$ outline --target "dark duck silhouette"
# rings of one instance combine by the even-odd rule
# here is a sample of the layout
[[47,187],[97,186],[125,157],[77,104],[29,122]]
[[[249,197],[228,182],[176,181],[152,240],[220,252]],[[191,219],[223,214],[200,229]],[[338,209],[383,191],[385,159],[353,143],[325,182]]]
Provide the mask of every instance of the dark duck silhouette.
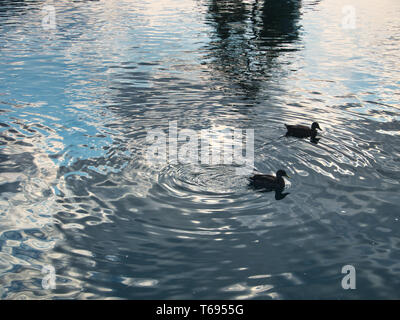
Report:
[[289,125],[285,124],[287,131],[286,136],[291,136],[301,138],[311,137],[311,140],[317,141],[320,140],[316,138],[317,133],[317,129],[322,130],[317,122],[313,122],[311,126],[312,127],[308,127],[303,125]]
[[285,182],[283,178],[284,177],[290,178],[284,170],[279,170],[276,172],[276,176],[263,174],[255,174],[249,178],[250,180],[250,186],[255,189],[260,190],[264,192],[268,192],[275,191],[275,199],[280,200],[287,196],[290,193],[283,193],[285,186]]

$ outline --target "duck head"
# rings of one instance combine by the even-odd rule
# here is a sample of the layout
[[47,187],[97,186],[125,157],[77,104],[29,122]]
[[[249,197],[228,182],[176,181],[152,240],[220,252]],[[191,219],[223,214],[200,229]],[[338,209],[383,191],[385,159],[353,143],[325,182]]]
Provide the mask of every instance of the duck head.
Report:
[[311,126],[311,130],[313,131],[317,131],[315,130],[318,129],[322,131],[322,130],[319,125],[318,122],[313,122]]
[[276,177],[279,178],[285,177],[290,178],[284,170],[278,170],[276,173]]

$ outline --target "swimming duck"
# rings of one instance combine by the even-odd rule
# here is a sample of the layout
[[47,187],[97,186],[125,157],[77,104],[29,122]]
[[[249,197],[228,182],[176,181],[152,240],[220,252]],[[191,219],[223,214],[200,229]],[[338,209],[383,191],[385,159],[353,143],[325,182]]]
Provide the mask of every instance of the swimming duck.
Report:
[[290,178],[284,170],[279,170],[276,172],[276,176],[270,175],[260,174],[256,174],[251,177],[250,178],[250,185],[258,189],[261,188],[267,191],[278,190],[278,191],[282,191],[283,190],[285,186],[285,182],[283,178],[284,177]]
[[286,136],[291,136],[301,138],[310,137],[314,139],[316,139],[315,138],[317,134],[317,129],[322,130],[317,122],[313,122],[310,128],[306,126],[302,125],[289,125],[285,124],[287,131]]

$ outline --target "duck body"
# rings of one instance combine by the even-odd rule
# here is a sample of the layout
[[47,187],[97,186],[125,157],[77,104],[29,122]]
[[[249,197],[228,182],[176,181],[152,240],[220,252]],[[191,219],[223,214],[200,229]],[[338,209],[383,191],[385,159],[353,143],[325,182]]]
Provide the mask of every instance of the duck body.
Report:
[[276,176],[270,175],[260,174],[256,174],[251,177],[250,178],[250,185],[257,189],[264,189],[265,191],[282,190],[283,190],[285,186],[285,182],[283,178],[283,176],[289,177],[284,170],[278,170]]
[[270,175],[257,174],[251,177],[250,178],[250,185],[258,189],[261,188],[266,189],[272,191],[278,189],[283,189],[285,185],[284,179],[282,178],[278,179],[275,177],[271,175]]
[[317,134],[317,129],[322,130],[317,122],[313,122],[311,126],[312,127],[308,127],[303,125],[291,125],[285,124],[287,131],[286,136],[291,136],[300,138],[304,138],[308,137],[315,138]]

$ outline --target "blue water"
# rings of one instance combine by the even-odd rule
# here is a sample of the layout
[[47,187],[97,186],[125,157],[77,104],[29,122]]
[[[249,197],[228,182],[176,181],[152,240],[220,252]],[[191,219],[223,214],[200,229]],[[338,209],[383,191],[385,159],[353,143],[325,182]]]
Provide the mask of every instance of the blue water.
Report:
[[[0,1],[0,299],[400,299],[400,293],[400,79],[400,2],[396,0],[351,1],[355,25],[343,25],[348,1],[176,0],[150,1]],[[283,168],[289,173],[284,198],[277,201],[273,194],[250,189],[245,176],[235,174],[235,165],[201,165],[169,163],[153,168],[146,159],[146,135],[153,129],[167,130],[174,120],[180,129],[203,130],[254,129],[254,168],[267,174]],[[317,120],[323,130],[319,142],[285,137],[284,123],[308,124]],[[353,265],[356,271],[356,289],[344,290],[341,285],[344,265]],[[55,272],[55,287],[47,288],[43,285],[49,265]],[[48,6],[54,9],[54,28],[42,23]]]

